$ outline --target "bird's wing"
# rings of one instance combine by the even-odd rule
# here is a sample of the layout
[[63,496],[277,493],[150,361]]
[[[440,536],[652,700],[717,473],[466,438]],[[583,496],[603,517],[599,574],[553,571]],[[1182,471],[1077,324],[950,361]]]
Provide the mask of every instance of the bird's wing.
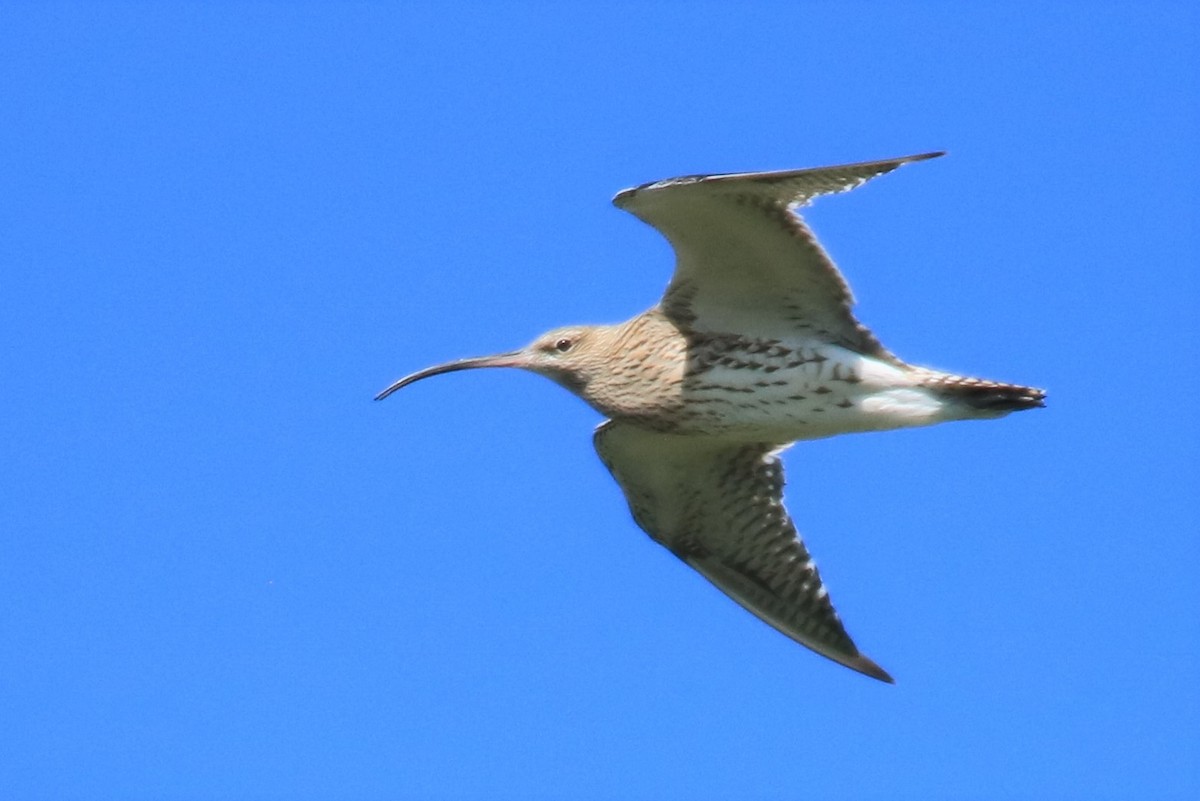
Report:
[[801,644],[841,664],[882,681],[893,682],[890,676],[855,647],[833,607],[817,570],[782,503],[784,479],[778,447],[770,444],[732,444],[648,431],[626,423],[607,421],[596,430],[594,441],[597,452],[625,494],[636,522],[651,536],[753,614]]
[[612,200],[616,206],[632,213],[664,235],[676,251],[676,270],[661,304],[665,313],[694,330],[742,333],[765,338],[783,338],[805,333],[867,355],[894,359],[852,314],[853,296],[846,281],[796,211],[820,195],[847,191],[907,163],[932,158],[943,153],[930,153],[887,160],[821,168],[772,172],[690,176],[665,180],[622,191]]

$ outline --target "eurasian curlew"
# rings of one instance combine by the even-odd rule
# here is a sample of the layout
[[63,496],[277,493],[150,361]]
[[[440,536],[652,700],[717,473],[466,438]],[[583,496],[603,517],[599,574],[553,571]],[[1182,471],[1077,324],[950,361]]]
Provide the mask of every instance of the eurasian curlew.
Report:
[[595,430],[594,447],[626,496],[635,521],[643,530],[748,610],[794,640],[839,663],[885,682],[892,677],[857,649],[832,606],[818,572],[781,501],[784,481],[779,453],[793,441],[962,420],[990,418],[1043,405],[1043,390],[950,374],[907,364],[888,351],[853,315],[851,289],[796,211],[820,195],[847,191],[907,163],[943,155],[932,153],[880,161],[806,170],[680,177],[618,192],[613,202],[660,231],[673,246],[677,259],[674,276],[659,304],[623,324],[557,328],[517,351],[441,364],[404,377],[376,396],[379,400],[422,378],[451,371],[487,367],[519,367],[545,376],[577,394],[608,419]]

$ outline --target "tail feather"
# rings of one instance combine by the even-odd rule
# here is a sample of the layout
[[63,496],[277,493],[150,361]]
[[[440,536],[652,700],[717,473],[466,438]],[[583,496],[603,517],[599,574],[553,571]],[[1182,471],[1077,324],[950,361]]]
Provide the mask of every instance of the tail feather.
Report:
[[1041,407],[1045,406],[1046,392],[1042,389],[975,378],[943,374],[937,374],[924,381],[923,385],[978,410],[1001,413]]

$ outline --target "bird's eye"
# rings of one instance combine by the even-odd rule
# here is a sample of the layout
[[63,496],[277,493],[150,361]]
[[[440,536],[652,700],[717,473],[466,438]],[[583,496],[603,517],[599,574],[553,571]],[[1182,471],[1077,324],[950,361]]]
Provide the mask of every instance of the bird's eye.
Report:
[[571,349],[573,343],[571,339],[565,338],[555,341],[554,348],[559,352],[565,352]]

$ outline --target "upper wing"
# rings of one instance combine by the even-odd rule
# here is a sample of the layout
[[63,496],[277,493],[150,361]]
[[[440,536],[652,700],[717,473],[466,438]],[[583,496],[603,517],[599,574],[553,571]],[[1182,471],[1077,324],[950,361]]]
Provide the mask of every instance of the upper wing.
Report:
[[880,680],[892,682],[891,677],[857,649],[834,610],[814,564],[782,504],[783,473],[776,446],[765,444],[718,444],[695,438],[647,431],[628,424],[609,421],[598,427],[594,440],[596,450],[626,495],[635,520],[644,530],[749,611],[794,640],[839,663]]
[[661,304],[666,314],[696,330],[734,332],[767,338],[781,338],[801,331],[867,355],[893,358],[852,314],[853,297],[847,283],[795,210],[819,195],[847,191],[904,164],[936,157],[943,153],[929,153],[881,161],[804,170],[683,177],[648,184],[619,192],[612,202],[660,231],[674,247],[677,258],[676,270]]

